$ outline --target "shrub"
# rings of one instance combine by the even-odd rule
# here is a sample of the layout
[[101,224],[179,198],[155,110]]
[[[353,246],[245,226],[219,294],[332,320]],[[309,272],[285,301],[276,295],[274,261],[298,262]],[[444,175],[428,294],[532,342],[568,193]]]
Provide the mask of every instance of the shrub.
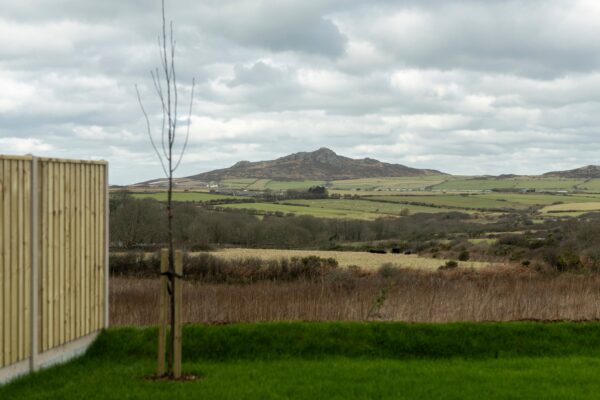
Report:
[[459,253],[458,258],[459,261],[468,261],[470,257],[469,251],[465,249],[466,250],[463,250]]
[[438,269],[440,270],[453,269],[458,267],[458,262],[453,260],[450,260],[446,261],[445,265],[439,267]]
[[385,263],[381,265],[377,271],[378,276],[382,277],[380,278],[388,279],[396,277],[400,273],[400,269],[398,267],[391,263]]

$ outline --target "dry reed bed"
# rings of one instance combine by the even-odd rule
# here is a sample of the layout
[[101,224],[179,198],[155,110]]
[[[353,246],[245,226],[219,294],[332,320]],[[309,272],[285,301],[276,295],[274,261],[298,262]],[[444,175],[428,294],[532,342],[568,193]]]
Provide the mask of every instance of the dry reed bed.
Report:
[[[335,280],[282,282],[261,282],[243,285],[184,283],[183,321],[187,323],[220,323],[286,320],[320,321],[329,320],[386,320],[418,322],[541,320],[600,320],[600,275],[567,275],[551,276],[533,273],[455,271],[431,273],[404,270],[398,276],[385,278],[377,276]],[[111,278],[111,325],[148,325],[157,323],[158,297],[158,279]]]

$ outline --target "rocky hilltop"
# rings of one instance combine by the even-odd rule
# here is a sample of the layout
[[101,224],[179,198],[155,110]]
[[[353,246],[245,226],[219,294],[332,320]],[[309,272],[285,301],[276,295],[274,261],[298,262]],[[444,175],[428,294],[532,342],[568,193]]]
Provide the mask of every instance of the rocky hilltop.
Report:
[[382,177],[413,177],[431,174],[442,174],[442,172],[428,169],[417,169],[398,164],[386,163],[371,158],[355,159],[339,155],[327,148],[321,148],[312,152],[300,152],[288,155],[274,160],[253,162],[247,161],[241,161],[228,168],[215,170],[187,177],[186,180],[209,181],[220,181],[225,179],[246,178],[284,180],[337,180]]

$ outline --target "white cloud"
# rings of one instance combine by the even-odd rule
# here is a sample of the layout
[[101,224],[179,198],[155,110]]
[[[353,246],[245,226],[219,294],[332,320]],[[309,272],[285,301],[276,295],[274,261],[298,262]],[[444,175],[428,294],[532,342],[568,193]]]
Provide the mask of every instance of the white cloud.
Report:
[[[358,1],[324,0],[247,0],[190,2],[169,0],[166,11],[174,19],[178,50],[178,80],[180,84],[180,138],[185,132],[187,97],[192,75],[198,79],[189,150],[178,174],[187,175],[232,164],[241,159],[260,160],[327,146],[344,155],[373,158],[459,173],[532,173],[599,162],[600,92],[599,4],[594,0],[494,1],[490,0]],[[145,125],[132,85],[138,83],[157,134],[160,124],[159,105],[147,72],[159,65],[156,36],[160,28],[159,3],[108,0],[100,2],[34,0],[3,5],[0,30],[0,153],[49,153],[62,157],[109,159],[111,163],[111,180],[118,184],[160,177],[162,170],[147,139]]]
[[34,138],[3,137],[5,138],[0,138],[0,153],[5,154],[33,154],[38,155],[42,153],[46,153],[55,149],[51,144],[46,143],[42,140]]

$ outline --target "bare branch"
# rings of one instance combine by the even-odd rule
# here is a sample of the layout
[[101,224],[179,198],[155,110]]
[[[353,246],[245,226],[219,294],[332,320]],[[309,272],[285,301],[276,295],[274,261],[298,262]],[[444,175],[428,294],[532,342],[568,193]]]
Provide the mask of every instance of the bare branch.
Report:
[[169,170],[172,174],[172,152],[173,142],[172,138],[173,134],[172,127],[173,125],[171,108],[172,104],[171,93],[171,81],[169,69],[168,56],[166,44],[167,37],[166,32],[165,5],[163,0],[162,3],[162,50],[163,65],[165,76],[167,95],[167,99],[166,103],[167,109],[168,128],[167,135],[168,139],[167,152],[167,159],[169,166]]
[[150,123],[148,115],[143,105],[137,84],[135,86],[138,101],[145,118],[147,126],[147,132],[150,139],[150,141],[158,157],[164,172],[167,177],[169,176],[166,168],[162,158],[154,142],[154,140],[152,136]]
[[173,24],[171,20],[170,27],[171,54],[171,72],[173,85],[174,99],[173,125],[172,130],[172,142],[175,143],[176,133],[177,120],[178,106],[178,91],[176,83],[175,61],[175,42],[173,38]]
[[193,103],[194,95],[195,82],[195,78],[193,78],[192,81],[192,85],[190,99],[190,104],[188,116],[188,122],[186,135],[183,147],[179,156],[179,158],[173,170],[174,171],[176,170],[181,162],[186,149],[188,144],[190,128]]
[[162,111],[161,136],[161,143],[163,154],[167,159],[167,154],[164,137],[165,135],[165,130],[166,112],[167,112],[165,104],[164,99],[162,88],[160,81],[159,72],[157,67],[156,71],[156,75],[153,71],[150,71],[151,76],[153,81],[154,87],[157,94],[161,103]]

